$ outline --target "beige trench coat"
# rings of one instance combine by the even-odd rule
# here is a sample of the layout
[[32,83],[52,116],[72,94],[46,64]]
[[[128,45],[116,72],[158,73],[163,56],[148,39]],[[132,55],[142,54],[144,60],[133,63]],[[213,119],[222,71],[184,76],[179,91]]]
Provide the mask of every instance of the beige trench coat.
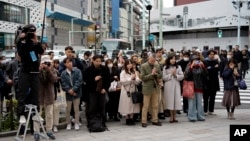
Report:
[[123,70],[120,75],[121,91],[121,93],[119,103],[119,107],[118,111],[121,115],[125,116],[129,114],[135,113],[139,113],[140,111],[140,104],[134,104],[133,105],[131,96],[129,97],[128,98],[127,91],[131,92],[130,93],[130,95],[135,91],[136,87],[141,81],[137,75],[135,80],[133,80],[131,79],[131,75],[126,73],[124,70]]

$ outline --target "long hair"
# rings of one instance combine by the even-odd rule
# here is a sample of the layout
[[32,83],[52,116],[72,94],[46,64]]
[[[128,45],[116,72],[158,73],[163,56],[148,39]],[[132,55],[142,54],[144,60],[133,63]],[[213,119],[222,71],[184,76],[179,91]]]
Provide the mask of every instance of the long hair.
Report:
[[[129,71],[129,69],[127,67],[128,64],[132,64],[131,60],[125,60],[124,67],[125,72],[128,74],[130,74]],[[133,66],[130,70],[131,73],[135,73]]]
[[176,56],[172,54],[170,55],[169,55],[165,62],[166,69],[167,69],[171,66],[176,66],[174,67],[178,68],[178,66],[175,60],[175,64],[172,65],[170,62],[171,59],[176,58]]

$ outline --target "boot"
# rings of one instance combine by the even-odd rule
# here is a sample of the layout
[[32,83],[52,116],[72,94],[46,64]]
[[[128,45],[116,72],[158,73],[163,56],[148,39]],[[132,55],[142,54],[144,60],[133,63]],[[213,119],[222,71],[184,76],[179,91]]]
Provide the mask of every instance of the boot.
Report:
[[227,112],[227,118],[230,119],[231,119],[231,113],[229,112]]
[[231,120],[235,120],[234,115],[233,111],[232,113],[231,111]]
[[170,111],[168,110],[164,110],[164,113],[165,117],[170,117]]

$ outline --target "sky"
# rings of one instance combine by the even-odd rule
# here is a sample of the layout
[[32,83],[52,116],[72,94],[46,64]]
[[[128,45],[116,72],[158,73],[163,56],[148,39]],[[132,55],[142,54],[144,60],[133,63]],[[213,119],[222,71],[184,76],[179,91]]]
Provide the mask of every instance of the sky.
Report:
[[163,0],[163,3],[164,7],[173,7],[173,0]]

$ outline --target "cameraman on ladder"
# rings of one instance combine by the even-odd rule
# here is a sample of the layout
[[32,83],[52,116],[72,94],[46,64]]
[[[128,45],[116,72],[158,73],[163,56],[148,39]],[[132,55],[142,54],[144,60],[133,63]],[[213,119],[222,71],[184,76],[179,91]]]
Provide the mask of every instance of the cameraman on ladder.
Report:
[[[16,39],[17,52],[21,59],[20,70],[19,80],[18,85],[19,92],[17,95],[18,104],[17,111],[18,117],[20,117],[19,123],[22,124],[26,123],[25,112],[25,106],[26,104],[30,104],[38,106],[39,81],[39,65],[40,67],[39,59],[39,55],[41,55],[44,53],[44,49],[43,49],[41,44],[38,40],[36,34],[36,28],[33,24],[29,24],[22,27],[24,28],[19,28],[19,32],[17,32]],[[40,140],[39,139],[38,131],[34,131],[34,137],[36,141]],[[33,121],[41,117],[38,114],[32,117]],[[33,130],[32,128],[31,131]]]

